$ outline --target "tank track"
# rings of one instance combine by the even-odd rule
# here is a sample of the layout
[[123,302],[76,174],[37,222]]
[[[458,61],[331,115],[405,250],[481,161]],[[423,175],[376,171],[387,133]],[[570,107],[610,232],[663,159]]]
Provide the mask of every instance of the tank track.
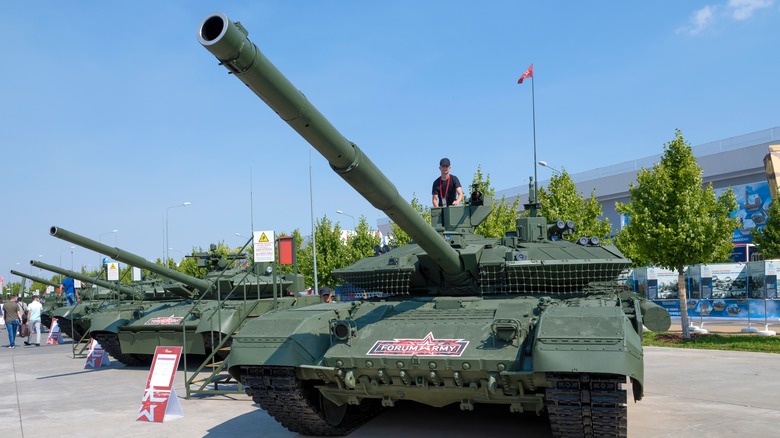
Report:
[[118,334],[114,333],[100,332],[98,333],[93,333],[93,336],[100,344],[107,353],[114,358],[127,366],[134,367],[147,366],[151,364],[152,356],[150,355],[126,354],[122,354]]
[[282,425],[290,431],[306,435],[321,436],[341,436],[346,435],[380,413],[382,409],[378,402],[371,400],[371,406],[348,406],[344,418],[335,425],[328,420],[322,407],[320,393],[311,382],[298,379],[295,375],[295,367],[258,367],[243,367],[241,381],[246,387],[247,394]]
[[625,380],[624,376],[592,374],[563,373],[548,373],[547,378],[549,386],[546,390],[546,404],[549,420],[554,437],[627,437],[627,393],[621,388]]

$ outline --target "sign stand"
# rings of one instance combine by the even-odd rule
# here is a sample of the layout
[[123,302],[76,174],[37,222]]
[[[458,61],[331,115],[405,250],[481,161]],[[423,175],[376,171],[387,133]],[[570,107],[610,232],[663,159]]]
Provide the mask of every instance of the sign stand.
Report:
[[142,400],[141,407],[136,419],[137,421],[156,422],[162,422],[183,417],[183,412],[173,385],[176,372],[183,348],[179,346],[172,347],[158,346],[153,359]]
[[102,346],[94,339],[92,339],[89,346],[89,350],[84,369],[91,369],[109,366],[110,364],[110,360],[108,356]]
[[47,338],[47,344],[56,345],[62,343],[62,337],[60,328],[57,322],[57,318],[52,318],[52,325],[49,334]]

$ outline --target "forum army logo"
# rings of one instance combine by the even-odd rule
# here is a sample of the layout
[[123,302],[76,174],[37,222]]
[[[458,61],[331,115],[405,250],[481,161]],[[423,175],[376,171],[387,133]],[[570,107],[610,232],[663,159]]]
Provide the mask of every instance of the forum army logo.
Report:
[[431,331],[422,339],[405,339],[383,340],[377,341],[374,345],[367,353],[367,355],[404,356],[437,356],[460,357],[470,342],[463,339],[435,339]]

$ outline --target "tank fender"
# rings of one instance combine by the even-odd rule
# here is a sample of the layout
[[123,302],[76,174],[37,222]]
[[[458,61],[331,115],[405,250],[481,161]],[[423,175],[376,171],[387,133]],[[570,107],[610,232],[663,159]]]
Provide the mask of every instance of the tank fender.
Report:
[[101,332],[116,333],[120,332],[118,328],[129,324],[131,316],[127,315],[123,315],[120,317],[112,316],[104,318],[99,314],[97,314],[92,317],[89,332],[87,333]]
[[588,306],[572,307],[557,306],[545,310],[536,327],[533,350],[533,370],[540,372],[593,373],[622,375],[630,377],[634,385],[634,396],[638,401],[642,396],[644,374],[641,338],[634,329],[630,320],[619,307],[592,307]]

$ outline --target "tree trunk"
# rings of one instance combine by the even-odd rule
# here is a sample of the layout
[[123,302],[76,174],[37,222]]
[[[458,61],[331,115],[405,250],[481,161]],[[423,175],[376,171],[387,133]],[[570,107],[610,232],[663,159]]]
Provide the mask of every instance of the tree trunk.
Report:
[[683,339],[690,339],[690,332],[689,327],[690,327],[688,315],[687,296],[687,291],[684,273],[685,266],[677,267],[678,275],[678,290],[680,305],[680,314]]

